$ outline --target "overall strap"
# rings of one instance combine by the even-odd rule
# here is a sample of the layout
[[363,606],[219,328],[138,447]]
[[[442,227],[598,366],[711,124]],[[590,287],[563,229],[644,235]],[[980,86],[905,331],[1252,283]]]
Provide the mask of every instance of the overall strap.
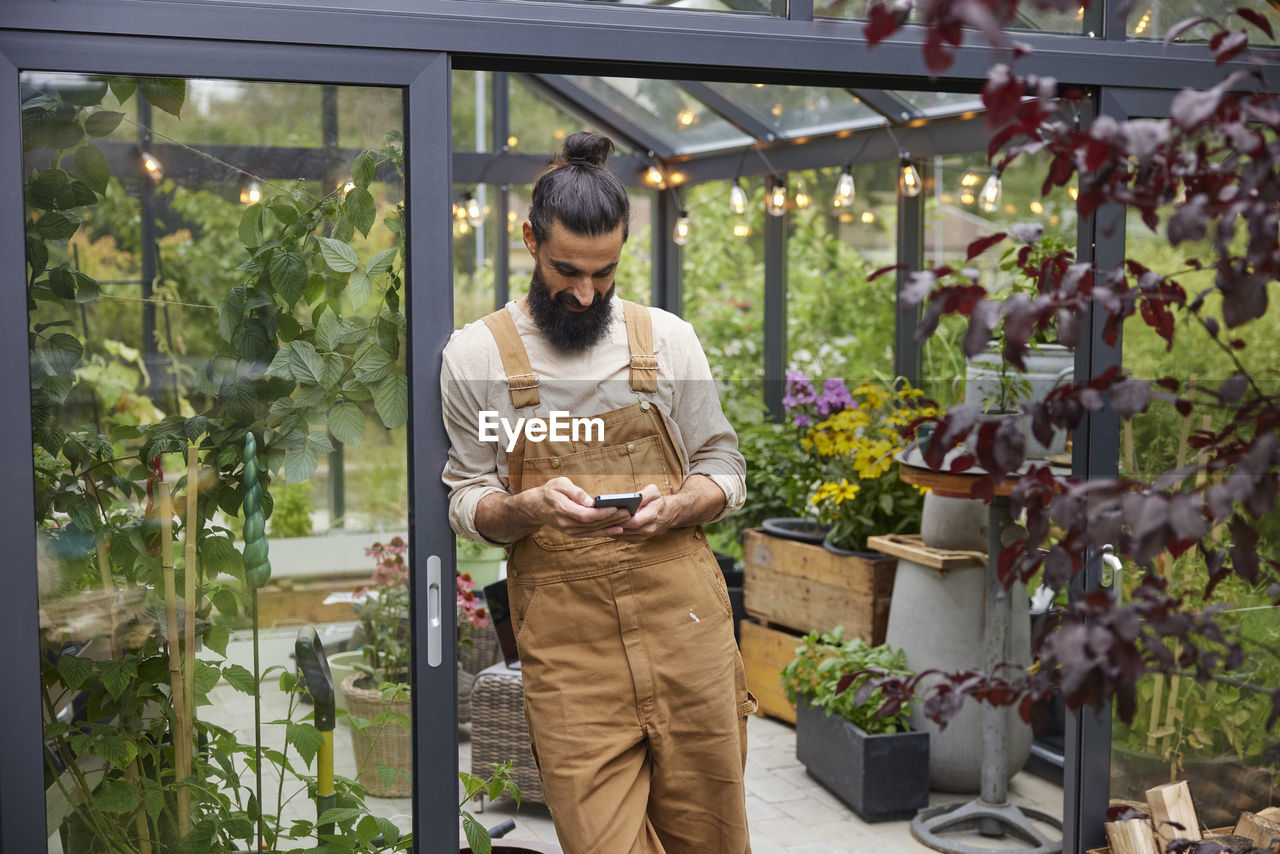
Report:
[[658,361],[654,351],[652,321],[648,309],[630,301],[621,300],[624,308],[624,315],[630,355],[630,387],[634,392],[657,393]]
[[504,307],[485,316],[482,320],[490,330],[498,347],[507,381],[513,407],[517,409],[538,405],[540,401],[538,377],[533,373],[527,354],[508,309]]

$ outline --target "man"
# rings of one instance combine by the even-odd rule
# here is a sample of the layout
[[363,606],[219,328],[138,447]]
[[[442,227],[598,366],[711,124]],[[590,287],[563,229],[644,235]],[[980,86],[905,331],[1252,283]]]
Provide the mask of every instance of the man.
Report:
[[[604,167],[613,142],[592,133],[573,134],[535,186],[523,237],[535,267],[527,296],[454,334],[444,353],[442,379],[445,418],[452,445],[443,480],[450,488],[450,522],[459,535],[508,547],[508,587],[523,672],[526,711],[545,795],[565,854],[749,853],[742,775],[746,756],[746,716],[755,710],[734,640],[728,594],[700,526],[742,506],[745,470],[733,430],[723,416],[705,356],[690,325],[672,315],[614,298],[614,278],[628,230],[629,202],[623,185]],[[641,492],[639,509],[595,508],[594,495]]]

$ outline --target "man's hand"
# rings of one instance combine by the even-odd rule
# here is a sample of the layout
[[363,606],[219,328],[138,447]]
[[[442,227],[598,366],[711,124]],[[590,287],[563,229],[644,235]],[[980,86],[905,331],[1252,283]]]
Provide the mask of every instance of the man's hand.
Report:
[[509,543],[519,539],[546,525],[573,537],[602,536],[604,529],[615,527],[628,518],[626,510],[619,508],[593,508],[593,497],[566,477],[557,477],[538,487],[533,487],[515,495],[495,493],[485,497],[478,505],[475,519],[477,529],[487,538],[495,542]]
[[642,503],[635,516],[598,532],[598,535],[609,536],[621,541],[642,542],[664,533],[672,528],[696,525],[713,519],[724,506],[725,496],[721,489],[709,478],[699,475],[692,475],[686,479],[681,489],[673,495],[662,495],[656,485],[650,484],[641,489]]

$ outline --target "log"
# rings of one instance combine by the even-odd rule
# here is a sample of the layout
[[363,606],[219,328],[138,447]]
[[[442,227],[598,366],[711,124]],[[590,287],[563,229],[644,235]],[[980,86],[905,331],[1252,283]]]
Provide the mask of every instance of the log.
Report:
[[1146,796],[1156,837],[1160,844],[1160,852],[1168,851],[1168,843],[1178,839],[1201,840],[1202,835],[1188,785],[1185,779],[1155,787],[1146,791]]
[[[1233,831],[1234,835],[1248,838],[1255,846],[1275,852],[1280,850],[1280,823],[1257,813],[1244,811]],[[1273,811],[1280,814],[1280,808],[1273,807],[1262,812]]]
[[1253,841],[1246,837],[1228,834],[1207,836],[1192,849],[1193,854],[1247,854],[1255,850]]
[[1261,817],[1276,823],[1280,823],[1280,807],[1272,806],[1259,811],[1256,814]]
[[1151,823],[1145,819],[1136,818],[1123,821],[1105,822],[1104,827],[1112,854],[1159,854]]

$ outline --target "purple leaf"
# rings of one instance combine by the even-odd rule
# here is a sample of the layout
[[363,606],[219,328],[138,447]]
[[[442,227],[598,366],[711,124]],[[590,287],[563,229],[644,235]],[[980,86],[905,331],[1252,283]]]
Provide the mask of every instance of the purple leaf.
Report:
[[1189,28],[1201,23],[1211,23],[1221,27],[1221,25],[1213,18],[1200,16],[1202,17],[1197,17],[1184,19],[1174,24],[1167,32],[1164,42],[1166,46],[1170,44],[1183,34]]
[[972,358],[984,352],[991,337],[991,332],[1000,315],[1000,304],[982,298],[973,309],[963,343],[963,351],[967,357]]
[[1202,496],[1197,493],[1175,493],[1170,500],[1169,511],[1169,524],[1177,538],[1181,540],[1198,540],[1206,534],[1209,527],[1204,515],[1204,504]]
[[925,270],[911,272],[908,276],[901,293],[902,303],[909,307],[917,305],[929,296],[938,279],[933,272]]
[[1235,265],[1219,265],[1216,284],[1222,295],[1222,317],[1228,328],[1234,328],[1255,319],[1262,317],[1267,311],[1268,299],[1265,276],[1241,271]]
[[1044,227],[1042,223],[1032,223],[1020,222],[1012,224],[1011,229],[1012,233],[1019,239],[1028,244],[1036,244],[1043,236]]
[[1248,385],[1248,381],[1245,375],[1237,373],[1222,382],[1219,388],[1219,396],[1222,401],[1228,403],[1233,403],[1239,401],[1247,389]]
[[1270,23],[1266,17],[1260,13],[1251,9],[1239,7],[1234,11],[1237,15],[1264,32],[1269,39],[1274,39],[1273,31]]
[[1128,419],[1139,413],[1145,412],[1150,403],[1151,397],[1150,385],[1148,381],[1128,378],[1116,384],[1110,391],[1110,398],[1113,409],[1122,420]]

